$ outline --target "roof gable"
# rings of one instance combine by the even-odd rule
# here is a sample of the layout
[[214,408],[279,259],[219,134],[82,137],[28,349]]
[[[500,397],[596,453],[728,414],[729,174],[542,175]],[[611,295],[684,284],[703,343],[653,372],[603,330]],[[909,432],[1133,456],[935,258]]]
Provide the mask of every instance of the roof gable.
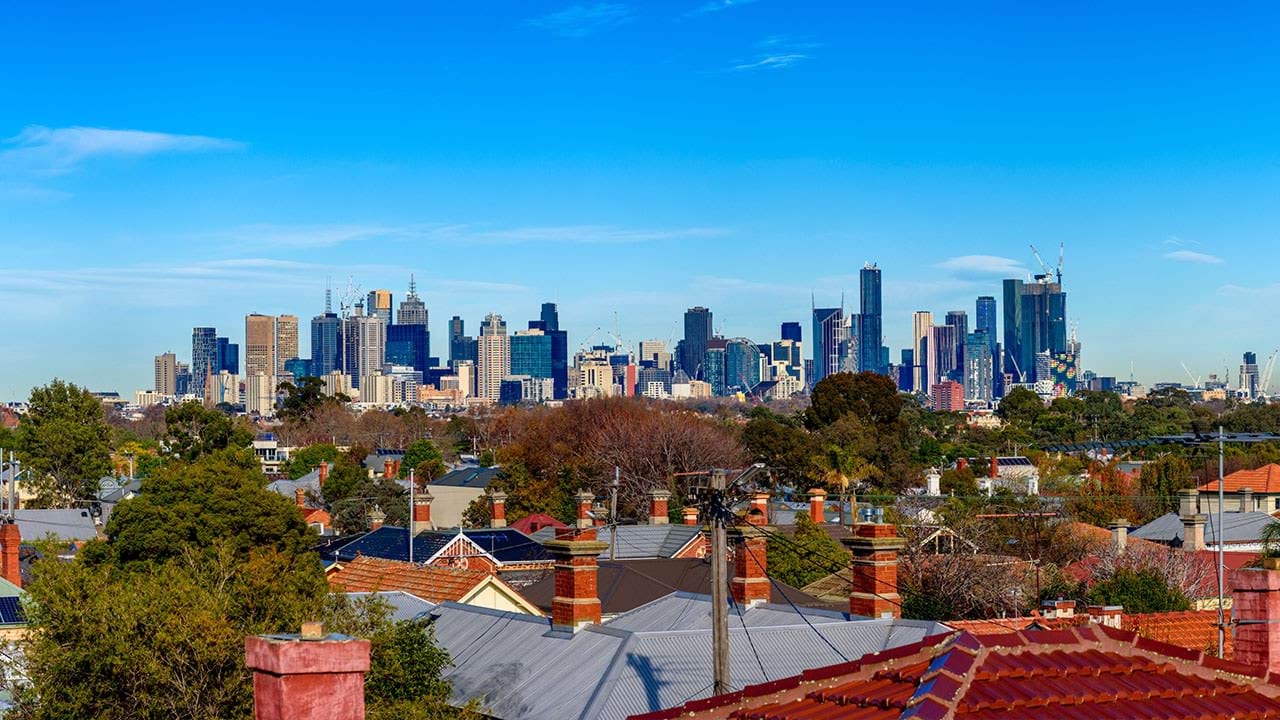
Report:
[[[1245,488],[1252,489],[1255,493],[1280,494],[1280,465],[1272,463],[1255,469],[1238,471],[1228,474],[1223,479],[1223,488],[1224,492],[1236,493]],[[1202,492],[1211,492],[1216,493],[1218,489],[1218,482],[1216,479],[1197,487]]]
[[430,602],[459,601],[468,596],[488,577],[487,573],[465,569],[422,566],[371,557],[357,557],[329,575],[330,585],[351,592],[403,591]]

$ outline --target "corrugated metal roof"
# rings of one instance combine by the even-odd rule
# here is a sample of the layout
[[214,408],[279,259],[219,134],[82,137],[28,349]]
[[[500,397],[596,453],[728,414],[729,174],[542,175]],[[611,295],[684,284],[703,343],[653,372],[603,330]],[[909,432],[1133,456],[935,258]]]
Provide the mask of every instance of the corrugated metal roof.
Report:
[[499,475],[500,467],[464,467],[450,472],[435,480],[431,481],[428,485],[485,489]]
[[[1263,512],[1232,512],[1228,511],[1223,513],[1223,536],[1225,543],[1252,544],[1261,542],[1262,530],[1275,519]],[[1175,540],[1182,541],[1184,528],[1180,516],[1176,513],[1168,513],[1152,521],[1132,532],[1130,536],[1155,542],[1170,543]],[[1218,541],[1217,513],[1207,513],[1204,534],[1206,544],[1216,545]]]
[[[617,535],[616,558],[622,560],[652,558],[672,558],[701,534],[701,527],[678,524],[661,524],[659,525],[621,525],[614,528],[604,527],[597,528],[597,537],[601,542],[610,543],[615,531]],[[539,542],[554,539],[555,533],[554,528],[543,528],[533,534],[533,538]],[[600,559],[607,559],[610,554],[608,549],[600,555]]]
[[[432,612],[438,643],[452,654],[454,666],[447,671],[457,703],[479,696],[491,716],[508,720],[574,720],[619,719],[638,713],[675,705],[710,693],[711,637],[701,618],[709,614],[709,597],[684,594],[670,602],[651,607],[645,617],[629,618],[626,613],[605,626],[592,626],[569,637],[549,635],[550,619],[444,603]],[[774,679],[870,652],[915,641],[946,628],[933,622],[841,619],[826,611],[804,611],[814,628],[788,608],[765,606],[747,611],[743,619],[731,618],[730,661],[734,684]],[[635,631],[632,627],[660,628],[663,623],[680,629]]]
[[391,619],[395,621],[409,621],[418,619],[435,608],[436,604],[423,599],[404,591],[379,591],[377,592],[349,592],[344,594],[354,599],[362,599],[368,597],[376,597],[389,605],[391,612]]
[[68,541],[92,540],[97,537],[97,528],[88,509],[70,508],[72,509],[17,509],[14,514],[19,530],[24,541],[35,541],[51,536]]

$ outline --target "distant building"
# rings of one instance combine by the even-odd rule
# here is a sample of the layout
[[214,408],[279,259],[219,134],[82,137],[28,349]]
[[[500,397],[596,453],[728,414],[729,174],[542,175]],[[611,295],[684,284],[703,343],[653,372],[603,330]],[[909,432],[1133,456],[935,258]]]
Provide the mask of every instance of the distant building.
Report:
[[955,367],[959,368],[964,366],[964,358],[965,344],[969,332],[967,314],[961,310],[948,311],[945,320],[945,324],[955,329]]
[[928,311],[916,311],[913,315],[913,354],[914,362],[912,387],[916,393],[926,393],[929,389],[931,376],[929,362],[931,356],[929,335],[933,324],[932,313]]
[[529,329],[515,332],[510,338],[510,375],[552,379],[553,374],[552,337],[539,329]]
[[344,321],[345,338],[343,355],[346,374],[352,377],[356,388],[360,387],[363,377],[379,372],[386,356],[386,325],[380,317],[364,315],[357,305],[357,313]]
[[342,320],[334,313],[327,311],[323,314],[315,317],[311,320],[311,355],[310,372],[319,377],[323,377],[336,370],[343,369],[342,356],[343,345],[342,338]]
[[277,381],[275,375],[250,375],[245,378],[245,394],[243,399],[246,413],[251,415],[255,414],[264,417],[275,416]]
[[958,367],[956,360],[956,352],[957,340],[955,327],[949,325],[931,326],[928,333],[927,361],[928,387],[932,388],[936,384],[947,380],[954,379],[953,375]]
[[950,380],[945,380],[933,385],[930,392],[930,408],[936,412],[952,412],[961,411],[965,409],[964,394],[964,387],[960,383]]
[[885,374],[887,369],[882,361],[881,349],[883,345],[881,271],[874,263],[867,263],[860,271],[860,309],[857,326],[858,370]]
[[702,375],[700,367],[705,355],[709,341],[713,335],[713,313],[705,307],[697,306],[687,310],[684,315],[684,336],[679,359],[680,366],[690,378],[699,379]]
[[1259,389],[1259,373],[1256,352],[1244,352],[1239,372],[1239,389],[1242,396],[1251,399],[1257,397]]
[[240,348],[238,344],[230,342],[229,338],[223,337],[216,337],[217,350],[216,354],[217,360],[212,372],[218,372],[225,370],[233,374],[239,375],[239,352]]
[[812,312],[813,318],[812,349],[813,371],[811,377],[811,383],[816,384],[830,375],[840,371],[843,347],[845,340],[845,327],[842,308],[813,308]]
[[1061,286],[1047,275],[1039,275],[1035,282],[1029,283],[1014,279],[1004,280],[1004,349],[1007,360],[1004,370],[1029,383],[1050,379],[1037,376],[1036,357],[1042,353],[1065,353],[1069,351],[1066,322],[1066,295]]
[[226,371],[222,371],[215,375],[210,375],[206,380],[204,394],[204,402],[206,406],[213,407],[224,404],[234,406],[241,404],[238,377]]
[[290,382],[297,384],[302,378],[309,377],[318,377],[311,371],[311,360],[303,358],[293,358],[285,362],[285,375],[281,377],[290,378]]
[[220,371],[217,354],[217,344],[216,329],[212,327],[194,327],[192,337],[192,356],[191,371],[192,379],[190,391],[195,394],[204,395],[206,381],[206,377],[211,374],[215,374]]
[[555,303],[548,302],[541,305],[540,327],[551,339],[551,377],[553,381],[554,393],[554,399],[564,399],[569,397],[569,369],[567,332],[559,327],[558,310]]
[[260,375],[273,375],[277,374],[276,351],[276,317],[254,313],[245,317],[245,376]]
[[341,395],[345,396],[350,399],[355,399],[357,396],[352,385],[351,378],[340,370],[334,370],[322,376],[324,383],[324,392],[326,396],[333,397]]
[[964,396],[967,401],[991,404],[994,400],[994,361],[988,336],[984,330],[969,334],[964,347]]
[[175,354],[170,351],[154,357],[154,382],[153,387],[154,391],[162,395],[176,396],[177,390],[176,378],[177,374],[177,362]]
[[391,291],[386,289],[376,289],[369,292],[366,299],[365,312],[367,316],[380,319],[385,325],[392,323],[392,307],[393,299]]
[[666,344],[660,340],[644,340],[639,343],[639,359],[642,364],[646,363],[651,367],[671,371],[672,355],[667,351]]
[[429,326],[429,313],[426,305],[416,293],[416,286],[413,276],[411,275],[407,297],[401,302],[396,315],[396,325],[412,325]]
[[286,361],[299,357],[299,322],[297,316],[291,315],[281,315],[276,318],[276,369],[274,374],[283,374]]
[[744,338],[736,338],[725,342],[725,381],[726,389],[735,389],[745,393],[749,392],[763,380],[769,379],[765,376],[765,359],[755,343]]
[[801,323],[797,322],[782,322],[780,330],[780,339],[784,341],[793,341],[798,344],[802,342],[802,330]]
[[708,341],[708,346],[704,354],[702,364],[702,379],[711,386],[712,396],[723,396],[727,391],[726,342],[723,338],[713,338]]
[[386,327],[385,363],[408,366],[422,373],[427,372],[431,365],[429,354],[430,337],[427,326],[423,324],[408,324],[394,323]]
[[490,313],[481,326],[481,332],[478,341],[477,384],[476,397],[498,402],[500,396],[502,378],[510,374],[510,338],[507,334],[506,324],[500,315]]

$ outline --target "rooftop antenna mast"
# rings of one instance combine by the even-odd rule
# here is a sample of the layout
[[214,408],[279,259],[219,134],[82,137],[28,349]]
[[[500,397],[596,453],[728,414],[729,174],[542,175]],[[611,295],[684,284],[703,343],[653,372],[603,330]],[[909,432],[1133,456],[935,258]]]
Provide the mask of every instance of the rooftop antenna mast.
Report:
[[1060,286],[1062,283],[1062,271],[1064,256],[1064,242],[1060,240],[1060,249],[1058,263],[1056,270],[1056,276],[1057,282]]
[[331,297],[332,293],[331,288],[331,277],[326,275],[325,304],[325,313],[327,314],[331,313],[332,303]]

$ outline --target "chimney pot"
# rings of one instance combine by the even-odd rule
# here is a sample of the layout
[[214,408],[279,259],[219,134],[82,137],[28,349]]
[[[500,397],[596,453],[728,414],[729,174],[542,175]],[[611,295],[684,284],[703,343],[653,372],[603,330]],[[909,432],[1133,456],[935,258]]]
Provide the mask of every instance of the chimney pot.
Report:
[[503,492],[492,489],[489,493],[490,515],[490,528],[503,528],[507,526],[505,515],[505,503],[507,498],[507,494]]
[[20,568],[20,556],[21,534],[16,521],[11,520],[0,523],[0,573],[4,578],[18,587],[22,587],[22,580]]
[[328,461],[322,461],[319,466],[319,484],[323,489],[324,482],[328,479],[329,465]]
[[823,488],[814,488],[809,491],[810,508],[809,506],[809,514],[812,521],[820,524],[825,522],[825,505],[827,493]]
[[394,462],[390,459],[384,459],[383,475],[385,479],[392,479],[394,476],[393,467],[394,469]]
[[1109,627],[1117,629],[1121,629],[1123,610],[1123,606],[1117,605],[1106,606],[1100,605],[1090,605],[1087,609],[1090,621]]
[[338,635],[325,635],[321,623],[304,623],[298,636],[251,636],[245,639],[245,664],[253,673],[255,720],[361,720],[365,718],[364,695],[364,675],[370,667],[370,641]]
[[1232,575],[1233,597],[1233,611],[1237,624],[1235,632],[1233,661],[1272,672],[1280,672],[1280,634],[1277,630],[1276,619],[1280,617],[1280,571],[1266,567],[1274,564],[1274,558],[1264,558],[1264,568],[1245,568],[1234,571]]
[[905,541],[898,536],[895,525],[880,523],[859,523],[853,526],[853,536],[840,540],[852,553],[852,589],[850,597],[850,614],[875,618],[901,617],[901,602],[897,582],[898,553],[905,545]]
[[1199,511],[1199,493],[1197,489],[1193,488],[1188,488],[1178,491],[1179,501],[1179,515],[1184,518],[1195,516]]
[[415,495],[413,507],[413,515],[411,521],[411,532],[414,537],[422,532],[432,529],[431,514],[431,503],[434,498],[428,493],[425,492],[420,494]]
[[686,525],[695,526],[699,524],[699,508],[691,506],[685,506],[682,511],[683,524]]
[[999,477],[999,459],[996,455],[991,457],[989,476],[991,479],[995,479]]
[[968,468],[968,462],[967,458],[962,457],[957,459],[956,464],[957,470],[964,470]]
[[386,516],[376,505],[375,508],[369,511],[366,516],[369,523],[370,529],[372,531],[380,529],[385,522]]
[[660,488],[656,488],[649,491],[649,524],[653,525],[668,524],[669,520],[669,501],[672,494],[668,490]]
[[1253,497],[1253,490],[1250,488],[1243,488],[1239,491],[1240,499],[1240,512],[1253,512],[1255,508]]
[[590,624],[599,624],[601,620],[601,607],[597,588],[598,555],[608,548],[608,544],[597,540],[595,528],[558,528],[555,539],[546,541],[544,547],[554,559],[554,576],[555,593],[552,603],[552,631],[574,633]]
[[767,572],[767,545],[763,531],[751,525],[728,528],[727,535],[733,546],[734,572],[731,582],[731,594],[735,603],[745,610],[769,600],[771,596],[771,587]]
[[594,495],[584,488],[574,495],[577,507],[577,514],[576,523],[578,528],[588,528],[593,526],[591,512],[594,501]]
[[1108,525],[1113,535],[1113,544],[1114,548],[1118,554],[1124,554],[1127,547],[1127,535],[1129,524],[1128,519],[1115,519]]
[[301,508],[305,507],[305,490],[300,487],[295,488],[295,503],[297,507]]
[[753,493],[749,503],[747,515],[745,519],[748,524],[759,525],[769,525],[769,509],[770,493],[762,491],[758,491]]

